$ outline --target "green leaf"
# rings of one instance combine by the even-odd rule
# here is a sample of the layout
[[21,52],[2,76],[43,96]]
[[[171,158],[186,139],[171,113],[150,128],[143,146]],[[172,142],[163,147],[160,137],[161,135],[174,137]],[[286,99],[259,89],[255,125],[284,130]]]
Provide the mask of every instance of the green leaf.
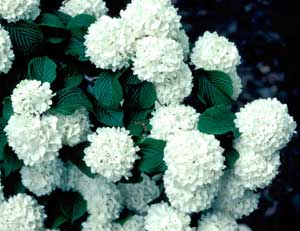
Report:
[[101,107],[109,109],[118,109],[121,101],[123,97],[123,93],[121,85],[118,79],[121,76],[122,72],[103,71],[99,76],[99,77],[96,81],[93,87],[93,92],[95,97],[99,103]]
[[199,119],[198,126],[199,131],[204,133],[218,135],[224,134],[228,132],[232,132],[236,135],[238,135],[238,131],[236,127],[235,126],[234,121],[236,117],[234,113],[230,111],[230,106],[226,105],[219,105],[209,108],[201,115]]
[[80,61],[88,61],[89,59],[89,58],[85,56],[86,47],[85,46],[82,41],[79,40],[75,37],[71,37],[69,41],[65,50],[65,54],[74,57]]
[[4,154],[6,143],[7,145],[7,139],[6,135],[4,131],[5,125],[6,127],[7,122],[2,116],[0,119],[0,160],[4,160],[5,156],[5,152]]
[[84,78],[82,74],[78,73],[76,74],[75,74],[69,77],[64,78],[64,88],[71,88],[78,87],[81,83]]
[[8,148],[4,150],[4,155],[2,167],[4,171],[4,177],[7,177],[12,173],[18,170],[23,166],[23,162],[17,158],[16,154],[11,150]]
[[229,150],[225,150],[224,154],[225,156],[225,165],[226,165],[228,169],[233,169],[234,165],[239,158],[239,154],[235,149],[231,149]]
[[137,85],[132,85],[129,89],[128,94],[129,96],[127,100],[126,107],[132,107],[140,109],[147,109],[153,107],[156,100],[157,99],[156,94],[155,88],[153,84],[145,81]]
[[61,21],[61,23],[62,21],[65,26],[72,18],[71,16],[66,14],[59,11],[53,11],[53,14],[57,16]]
[[54,28],[61,29],[65,29],[65,27],[63,23],[58,16],[57,16],[53,14],[47,13],[43,13],[45,14],[40,15],[38,22],[38,23],[40,26],[44,26]]
[[93,111],[93,107],[89,99],[88,98],[81,89],[77,88],[64,88],[56,93],[56,95],[54,98],[54,104],[52,108],[51,107],[50,112],[61,113],[59,114],[69,115],[73,114],[77,109],[81,107],[85,107],[88,111]]
[[110,109],[106,109],[99,107],[97,107],[96,116],[99,121],[104,124],[108,126],[112,126],[123,127],[124,125],[123,123],[124,115],[123,111],[118,109],[114,110]]
[[28,75],[30,79],[35,79],[43,82],[47,82],[52,83],[56,78],[56,72],[57,66],[54,61],[53,61],[49,58],[45,56],[43,57],[38,57],[34,58],[29,62],[28,67]]
[[205,71],[201,70],[196,72],[196,75],[198,79],[199,85],[198,94],[197,94],[200,101],[207,106],[211,106],[221,104],[230,104],[232,103],[232,99],[231,97],[233,93],[232,81],[229,75],[225,74],[224,72],[218,71]]
[[87,203],[79,193],[72,192],[68,192],[68,193],[61,194],[63,195],[59,198],[59,205],[63,215],[69,219],[70,219],[72,223],[80,218],[86,213],[87,209]]
[[147,138],[138,146],[140,147],[141,159],[138,163],[138,167],[141,172],[145,172],[149,174],[155,174],[159,173],[164,172],[167,168],[164,161],[163,160],[164,154],[164,150],[166,143],[165,141],[155,139],[151,138]]
[[10,36],[14,49],[18,54],[23,55],[25,56],[33,53],[39,49],[43,42],[44,37],[43,34],[39,28],[39,26],[32,22],[26,21],[21,21],[17,23],[10,23],[6,25],[5,24],[5,29],[9,32]]
[[2,113],[4,118],[8,121],[13,113],[13,111],[11,99],[10,97],[5,97],[3,101],[3,109]]
[[83,42],[84,40],[84,36],[87,32],[88,29],[90,25],[96,21],[96,18],[90,15],[85,14],[81,14],[74,17],[69,21],[67,25],[67,29],[71,31],[72,35],[76,37],[79,41]]
[[58,215],[54,218],[52,222],[51,229],[56,229],[60,227],[60,226],[68,221],[68,218],[63,215],[64,214],[60,214]]

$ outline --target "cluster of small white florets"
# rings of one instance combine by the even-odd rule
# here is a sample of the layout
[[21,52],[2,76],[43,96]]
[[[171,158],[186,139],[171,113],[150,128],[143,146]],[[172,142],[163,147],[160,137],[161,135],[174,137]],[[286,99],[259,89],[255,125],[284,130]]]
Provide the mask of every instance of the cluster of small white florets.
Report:
[[240,58],[238,50],[233,42],[228,41],[228,39],[222,36],[220,36],[215,32],[211,33],[211,32],[206,31],[202,37],[199,37],[192,51],[191,58],[191,62],[195,65],[196,69],[204,69],[209,71],[212,70],[217,70],[222,71],[226,73],[231,77],[233,88],[233,93],[232,97],[235,101],[242,91],[242,87],[241,80],[236,71],[237,67],[240,63]]
[[18,194],[18,195],[11,197],[6,201],[0,204],[0,230],[11,231],[39,231],[43,230],[43,222],[46,217],[43,206],[39,205],[33,198],[25,194]]
[[7,125],[4,130],[7,136],[9,145],[16,153],[19,159],[23,160],[25,165],[31,166],[53,160],[58,156],[58,152],[61,148],[63,144],[73,146],[81,142],[85,141],[90,130],[90,123],[88,118],[88,114],[85,109],[80,109],[70,116],[44,114],[52,106],[52,97],[55,95],[50,88],[50,84],[41,82],[36,80],[22,80],[13,91],[11,98],[14,113],[10,118]]
[[0,173],[0,202],[1,204],[4,199],[3,188],[1,178],[1,170]]
[[123,176],[126,180],[132,175],[131,170],[135,161],[139,158],[136,152],[140,149],[134,146],[134,142],[130,136],[128,131],[123,128],[110,128],[98,128],[96,132],[92,134],[88,135],[88,140],[91,145],[84,150],[85,155],[84,158],[86,165],[90,167],[93,173],[97,173],[103,176],[109,180],[109,181],[116,182],[120,180]]
[[39,16],[40,12],[40,0],[13,0],[15,1],[9,0],[1,0],[0,3],[0,18],[6,19],[9,22],[16,22],[22,20],[34,20]]
[[127,9],[120,11],[121,18],[111,18],[107,16],[102,17],[89,27],[87,35],[85,37],[86,55],[98,68],[115,70],[127,67],[133,62],[133,71],[141,81],[147,80],[155,84],[157,91],[157,98],[161,104],[179,103],[192,92],[192,74],[188,66],[184,62],[187,58],[189,54],[189,43],[188,38],[185,32],[181,27],[180,18],[170,0],[135,0],[128,4]]
[[[220,146],[219,141],[214,138],[214,136],[201,133],[197,130],[193,131],[180,132],[173,136],[171,136],[166,145],[164,152],[164,160],[168,168],[164,176],[166,192],[171,204],[175,207],[185,212],[198,212],[209,207],[217,191],[217,187],[219,179],[223,174],[224,164],[223,150]],[[183,199],[187,203],[181,203]],[[194,201],[192,198],[199,199]]]
[[104,15],[108,12],[105,1],[101,0],[63,0],[62,5],[59,10],[60,11],[73,17],[82,14],[87,14],[95,17],[98,18]]
[[237,223],[234,218],[229,215],[225,213],[209,213],[211,214],[207,214],[202,217],[199,223],[198,229],[196,230],[201,231],[239,231],[239,227]]
[[23,185],[33,193],[38,196],[41,196],[49,194],[53,191],[59,186],[61,185],[62,178],[64,171],[64,164],[60,159],[56,158],[55,160],[48,162],[39,164],[32,166],[23,166],[20,172]]
[[148,207],[148,203],[149,203],[154,200],[160,196],[160,191],[158,187],[155,182],[156,181],[151,180],[147,175],[143,174],[142,177],[143,177],[143,181],[139,183],[120,183],[119,182],[118,187],[124,199],[124,203],[127,208],[132,211],[133,211],[138,214],[143,214],[147,211]]
[[75,111],[73,114],[69,115],[56,115],[58,119],[58,129],[59,131],[62,135],[62,144],[65,145],[72,147],[87,140],[87,135],[91,133],[90,126],[91,126],[87,110],[84,108]]
[[[12,44],[10,38],[9,33],[0,26],[0,74],[3,73],[7,74],[10,69],[11,69],[14,58],[14,53],[12,49]],[[0,4],[1,6],[1,2]]]
[[144,227],[144,217],[142,216],[134,215],[122,225],[118,224],[113,224],[112,231],[146,231]]
[[181,105],[171,105],[159,107],[152,113],[153,117],[149,120],[152,127],[151,132],[151,137],[158,139],[164,140],[168,140],[171,136],[176,134],[182,131],[191,131],[197,129],[198,122],[200,114],[193,108],[189,106]]
[[150,206],[148,213],[145,217],[145,229],[148,231],[191,231],[192,229],[190,226],[190,217],[186,214],[179,211],[170,206],[166,203],[161,203],[159,204],[155,204]]

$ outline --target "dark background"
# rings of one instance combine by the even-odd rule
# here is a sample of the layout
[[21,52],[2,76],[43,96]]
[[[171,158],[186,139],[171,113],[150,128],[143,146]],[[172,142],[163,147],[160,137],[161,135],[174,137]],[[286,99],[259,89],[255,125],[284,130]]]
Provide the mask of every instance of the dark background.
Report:
[[[258,98],[277,97],[280,101],[288,104],[290,114],[299,122],[299,109],[300,104],[298,79],[300,78],[300,64],[298,44],[300,40],[300,1],[263,0],[173,0],[183,18],[183,24],[188,34],[193,41],[206,30],[215,31],[236,43],[242,57],[242,63],[239,68],[239,73],[243,81],[244,91],[239,100],[241,105]],[[279,176],[275,179],[272,185],[263,191],[259,209],[241,222],[245,222],[256,231],[300,231],[300,161],[299,136],[298,134],[283,152],[281,157],[282,163]]]

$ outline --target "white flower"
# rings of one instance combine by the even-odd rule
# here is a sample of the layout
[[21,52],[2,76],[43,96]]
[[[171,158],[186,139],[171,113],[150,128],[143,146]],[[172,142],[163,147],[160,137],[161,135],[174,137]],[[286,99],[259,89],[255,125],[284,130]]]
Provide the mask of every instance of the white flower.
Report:
[[38,203],[31,197],[25,194],[18,194],[18,195],[11,197],[6,201],[0,204],[0,230],[5,231],[38,231],[42,230],[43,226],[43,221],[46,217],[43,206],[38,205]]
[[187,65],[183,63],[182,63],[180,68],[178,71],[171,73],[164,78],[163,82],[158,83],[154,83],[155,88],[156,90],[157,98],[160,104],[164,105],[177,104],[181,103],[184,99],[185,98],[191,94],[193,86],[193,79],[191,71]]
[[234,72],[236,68],[240,63],[240,58],[238,50],[233,42],[229,42],[227,38],[218,35],[216,32],[212,33],[206,31],[202,37],[199,37],[192,51],[191,58],[192,63],[196,66],[196,70],[201,68],[207,70],[217,70],[222,71],[226,73],[230,73]]
[[100,216],[96,215],[90,215],[86,221],[82,223],[82,231],[112,231],[112,224],[108,222],[103,221]]
[[144,217],[142,216],[135,215],[133,216],[123,224],[123,226],[119,224],[113,224],[113,226],[112,231],[146,231],[144,227]]
[[234,169],[234,173],[237,177],[241,184],[245,187],[249,189],[254,190],[258,188],[263,188],[271,183],[276,176],[280,165],[280,158],[279,153],[274,153],[270,158],[266,158],[260,153],[254,152],[252,149],[244,148],[242,149],[237,149],[240,155],[238,160],[236,161]]
[[61,181],[61,185],[58,187],[64,191],[77,190],[77,186],[80,178],[85,176],[72,162],[68,161],[67,161],[63,169],[63,175]]
[[142,177],[143,177],[143,181],[139,183],[122,183],[118,184],[118,187],[121,193],[124,198],[125,206],[130,210],[135,212],[139,214],[146,212],[149,203],[160,196],[160,191],[158,187],[155,182],[150,179],[147,175],[143,174]]
[[[3,73],[7,74],[10,69],[11,69],[14,58],[14,53],[12,49],[12,44],[10,38],[9,33],[0,26],[0,74]],[[0,17],[1,19],[1,14]],[[1,6],[1,2],[0,4]]]
[[138,40],[136,46],[136,56],[133,60],[133,70],[140,80],[144,81],[145,80],[155,83],[161,83],[171,74],[178,71],[182,67],[183,59],[183,51],[181,45],[177,42],[171,39],[167,38],[145,37],[145,38]]
[[39,16],[40,12],[40,7],[39,9],[40,4],[40,0],[1,0],[0,3],[0,18],[4,18],[5,19],[9,22],[16,22],[20,20],[34,20]]
[[121,18],[126,21],[127,25],[131,27],[133,31],[135,38],[141,38],[146,36],[163,37],[170,37],[175,36],[177,32],[181,26],[180,21],[181,17],[177,14],[177,10],[173,7],[170,0],[133,0],[129,5],[128,3],[126,10],[120,12]]
[[128,131],[123,128],[98,128],[96,132],[88,136],[88,140],[92,143],[84,151],[85,155],[84,160],[87,166],[91,167],[92,172],[100,174],[107,178],[109,180],[114,182],[119,181],[123,177],[127,179],[132,176],[131,172],[130,172],[136,159],[138,159],[138,155],[136,153],[139,149],[138,147],[134,147],[133,141],[129,135],[129,131]]
[[183,49],[184,58],[185,62],[187,60],[190,53],[190,47],[189,38],[186,33],[184,29],[180,29],[173,38],[176,41],[181,44],[182,49]]
[[235,100],[237,100],[241,93],[243,88],[241,79],[237,73],[236,69],[234,72],[230,73],[229,74],[230,78],[231,77],[233,89],[232,99]]
[[82,108],[77,110],[71,115],[61,115],[57,114],[58,122],[58,129],[62,135],[62,143],[65,145],[71,146],[72,147],[78,144],[87,140],[87,135],[91,132],[90,129],[91,126],[88,113],[86,109]]
[[293,119],[288,113],[288,109],[286,104],[281,104],[276,98],[272,99],[268,98],[269,99],[262,99],[256,100],[248,104],[237,113],[236,114],[235,124],[241,133],[241,138],[244,145],[248,145],[250,149],[257,151],[261,151],[264,155],[269,156],[273,153],[285,147],[295,133],[296,123]]
[[252,229],[248,226],[244,224],[239,224],[239,231],[252,231]]
[[[244,192],[243,196],[237,198],[233,198],[228,195],[224,194],[226,193],[221,193],[218,197],[213,206],[214,210],[224,212],[229,214],[236,219],[239,219],[245,216],[249,216],[252,212],[258,208],[258,205],[260,196],[261,195],[248,190]],[[220,188],[220,191],[222,191],[222,188]]]
[[8,139],[8,143],[11,148],[15,151],[19,159],[23,160],[25,165],[31,166],[37,164],[47,161],[54,160],[57,155],[58,157],[58,152],[62,145],[61,140],[61,136],[57,129],[57,119],[55,116],[47,115],[42,117],[36,116],[20,115],[16,115],[11,116],[5,129],[6,134]]
[[187,215],[178,211],[167,204],[166,203],[162,203],[158,204],[155,204],[149,207],[148,213],[145,217],[145,229],[148,231],[191,231],[191,227],[189,226],[190,222],[190,217]]
[[111,18],[107,16],[101,16],[95,23],[91,25],[88,29],[87,35],[85,37],[86,56],[89,57],[91,62],[94,63],[97,68],[106,69],[110,69],[114,71],[121,68],[129,66],[129,61],[132,56],[134,45],[135,39],[129,27],[125,25],[121,19],[117,18]]
[[1,170],[0,173],[0,205],[4,199],[3,188],[1,181]]
[[173,135],[175,135],[181,131],[189,131],[197,129],[198,122],[200,114],[193,108],[189,106],[181,105],[171,105],[169,106],[156,108],[158,109],[152,113],[153,117],[149,120],[152,127],[151,133],[151,137],[158,139],[167,140]]
[[42,83],[41,81],[33,80],[22,80],[16,87],[13,91],[11,96],[12,104],[14,112],[22,115],[27,114],[41,114],[49,109],[52,104],[52,97],[55,95],[50,88],[50,84],[48,82]]
[[219,184],[216,183],[200,186],[193,190],[191,190],[187,187],[184,187],[180,184],[175,181],[173,176],[167,171],[164,176],[164,180],[165,192],[169,200],[171,205],[175,208],[181,211],[186,213],[199,212],[204,210],[210,208],[214,199],[218,192],[219,188]]
[[122,198],[120,192],[117,188],[115,184],[109,182],[103,177],[98,175],[94,178],[90,178],[84,175],[79,178],[77,183],[75,189],[79,191],[87,202],[87,209],[90,214],[97,216],[101,223],[110,222],[113,220],[118,218],[122,208]]
[[64,166],[63,162],[58,158],[54,160],[49,162],[39,164],[32,166],[23,166],[20,172],[23,185],[36,195],[39,196],[50,194],[53,191],[61,184],[61,182]]
[[239,231],[238,229],[238,225],[233,217],[232,217],[225,213],[211,213],[213,214],[208,214],[202,217],[199,223],[198,229],[196,230],[201,231]]
[[220,142],[212,135],[203,134],[196,130],[192,131],[180,132],[173,136],[171,136],[166,145],[164,152],[164,160],[168,168],[168,172],[173,176],[174,180],[184,187],[188,188],[192,191],[198,187],[207,184],[215,183],[223,174],[224,164],[224,158],[222,154],[223,150],[220,146]]
[[60,11],[73,17],[82,14],[86,14],[97,17],[98,18],[104,15],[108,12],[105,1],[101,0],[64,0],[59,10]]

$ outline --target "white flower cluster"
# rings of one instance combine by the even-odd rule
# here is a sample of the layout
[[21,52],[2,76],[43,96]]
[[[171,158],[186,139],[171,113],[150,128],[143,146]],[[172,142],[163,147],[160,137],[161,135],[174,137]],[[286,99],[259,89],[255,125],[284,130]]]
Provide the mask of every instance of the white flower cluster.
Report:
[[57,128],[57,117],[50,115],[41,116],[21,115],[15,114],[11,116],[5,129],[9,144],[16,153],[19,159],[23,160],[25,165],[31,166],[35,164],[39,164],[46,161],[50,161],[55,159],[58,155],[58,151],[62,146],[61,139],[61,135]]
[[161,104],[179,103],[192,92],[192,74],[189,68],[184,62],[187,58],[189,54],[189,43],[188,38],[180,22],[180,17],[177,13],[170,0],[133,0],[126,9],[121,11],[121,18],[111,18],[107,16],[102,16],[93,24],[88,28],[88,33],[85,37],[86,55],[97,68],[116,70],[127,67],[133,62],[133,71],[141,81],[147,80],[154,83],[157,91],[157,98]]
[[40,12],[40,0],[1,0],[0,3],[0,18],[6,19],[9,22],[16,22],[22,20],[34,20],[39,16]]
[[50,88],[50,84],[48,82],[42,83],[41,81],[33,80],[22,80],[16,87],[13,91],[11,97],[13,109],[15,113],[23,115],[28,114],[41,114],[48,110],[52,104],[52,97],[55,95]]
[[14,113],[10,118],[7,125],[4,130],[7,136],[9,145],[16,153],[19,159],[23,160],[25,165],[31,166],[54,160],[58,156],[58,152],[62,147],[63,143],[65,145],[73,146],[81,142],[85,141],[90,130],[90,124],[87,111],[84,109],[79,109],[73,114],[69,116],[44,114],[52,106],[52,97],[55,95],[50,88],[50,84],[41,82],[36,80],[22,80],[13,91],[11,98]]
[[[12,49],[12,44],[10,38],[9,33],[0,26],[0,74],[3,73],[7,74],[10,69],[11,69],[14,58],[14,53]],[[0,4],[1,6],[1,2]],[[1,18],[1,14],[0,16]]]
[[124,203],[126,207],[130,210],[135,212],[138,214],[143,214],[147,211],[148,207],[148,203],[149,203],[160,196],[160,192],[158,187],[155,182],[150,179],[147,175],[143,174],[142,177],[143,177],[143,181],[139,183],[120,183],[119,182],[118,187],[124,199]]
[[200,114],[196,112],[194,108],[188,106],[182,105],[171,105],[159,107],[152,113],[153,117],[149,120],[152,127],[151,132],[151,137],[156,138],[154,139],[168,140],[171,136],[176,134],[182,131],[191,131],[197,129],[198,122]]
[[4,199],[3,188],[1,180],[1,171],[0,174],[0,202],[1,204]]
[[225,213],[209,213],[211,214],[207,214],[201,218],[197,231],[239,231],[239,227],[234,218]]
[[62,141],[63,145],[67,145],[71,147],[72,147],[87,140],[87,136],[90,132],[91,134],[90,127],[91,125],[89,119],[88,113],[86,109],[82,108],[77,110],[71,115],[57,115],[58,121],[58,129],[59,131],[62,135]]
[[[219,180],[223,173],[224,165],[223,149],[220,146],[219,141],[214,138],[214,136],[201,133],[195,130],[196,131],[188,131],[179,133],[171,137],[168,141],[164,151],[164,160],[166,163],[168,168],[164,176],[165,188],[171,204],[175,207],[185,212],[198,212],[209,207],[216,192],[216,187]],[[199,200],[189,200],[186,198],[196,198]],[[180,203],[183,201],[187,203]]]
[[137,147],[135,147],[133,141],[130,136],[128,131],[123,128],[98,128],[96,132],[92,134],[88,135],[88,141],[92,144],[84,150],[85,155],[84,160],[87,166],[91,167],[91,171],[94,173],[98,173],[106,178],[110,181],[117,182],[123,177],[127,179],[132,175],[130,171],[133,167],[134,162],[138,159],[138,155],[135,153],[140,149]]
[[101,0],[63,0],[62,5],[59,10],[60,11],[73,17],[82,14],[87,14],[95,17],[98,18],[104,15],[108,12],[105,1]]
[[211,33],[211,32],[206,31],[202,37],[199,37],[192,51],[191,58],[192,63],[195,65],[196,69],[215,70],[222,71],[226,73],[231,77],[233,88],[233,93],[232,97],[235,101],[242,91],[242,87],[241,80],[237,73],[236,69],[240,62],[240,58],[238,50],[233,42],[228,41],[228,39],[222,36],[220,36],[215,32]]
[[64,171],[64,165],[62,161],[58,159],[48,162],[39,164],[32,166],[23,166],[20,172],[23,185],[36,195],[41,196],[49,194],[53,191],[59,186],[61,185],[62,178]]
[[144,217],[142,216],[134,215],[122,225],[117,224],[113,224],[112,231],[146,231],[144,227]]
[[158,204],[155,204],[149,207],[148,213],[145,217],[145,229],[148,231],[190,231],[192,230],[190,226],[190,217],[187,215],[183,213],[178,211],[170,206],[166,203],[162,203]]
[[43,206],[38,205],[38,203],[31,197],[25,194],[18,194],[18,195],[11,197],[6,201],[0,204],[0,230],[4,231],[39,231],[43,230],[43,222],[46,217]]
[[239,231],[252,231],[252,229],[248,226],[244,224],[240,224],[239,227]]

